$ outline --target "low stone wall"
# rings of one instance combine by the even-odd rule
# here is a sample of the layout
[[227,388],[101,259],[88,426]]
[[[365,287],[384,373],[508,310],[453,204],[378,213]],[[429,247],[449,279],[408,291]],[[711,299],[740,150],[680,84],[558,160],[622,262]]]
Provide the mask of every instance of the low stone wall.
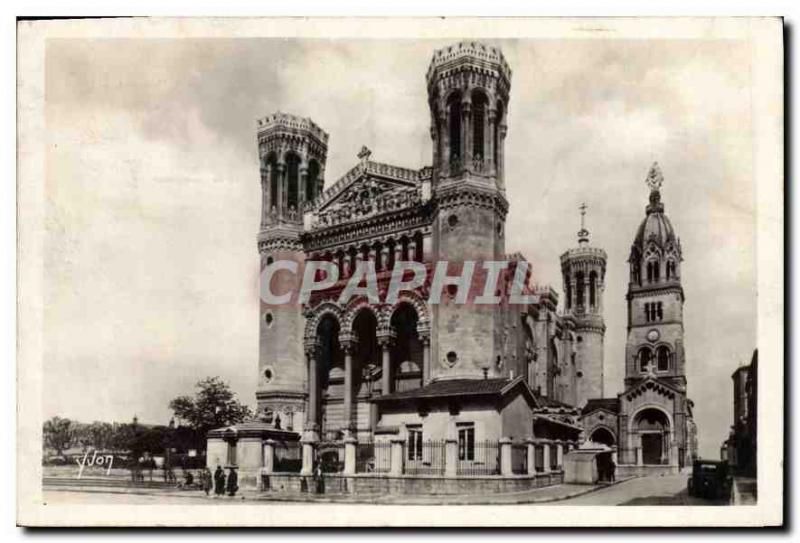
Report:
[[[508,493],[521,491],[563,483],[563,471],[532,475],[455,477],[413,476],[408,475],[398,476],[371,474],[344,475],[340,474],[325,474],[323,484],[325,493],[381,494],[386,493],[405,495],[446,495]],[[268,492],[315,492],[316,483],[312,477],[295,474],[276,473],[262,476],[261,490]]]
[[674,474],[679,473],[679,467],[676,465],[647,465],[621,464],[616,467],[616,477],[619,478],[636,477],[657,475]]

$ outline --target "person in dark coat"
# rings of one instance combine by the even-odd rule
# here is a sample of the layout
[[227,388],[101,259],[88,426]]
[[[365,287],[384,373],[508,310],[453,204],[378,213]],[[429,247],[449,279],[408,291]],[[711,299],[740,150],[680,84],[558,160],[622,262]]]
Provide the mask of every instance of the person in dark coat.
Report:
[[224,495],[226,478],[223,470],[219,464],[215,471],[214,476],[214,481],[215,493],[218,497]]
[[213,478],[210,471],[207,466],[203,471],[201,477],[202,485],[206,495],[208,496],[213,486]]
[[227,491],[229,496],[234,497],[238,489],[238,476],[235,470],[232,466],[229,470],[227,481]]

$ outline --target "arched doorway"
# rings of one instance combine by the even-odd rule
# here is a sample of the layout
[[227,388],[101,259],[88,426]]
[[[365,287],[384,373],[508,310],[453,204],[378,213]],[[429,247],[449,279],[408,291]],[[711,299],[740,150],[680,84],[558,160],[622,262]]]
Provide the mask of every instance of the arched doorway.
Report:
[[380,366],[380,352],[376,337],[377,325],[377,320],[373,312],[367,309],[361,309],[353,321],[353,332],[357,340],[353,352],[353,372],[352,376],[353,384],[353,397],[357,399],[363,383],[371,379],[372,372],[368,368],[376,368]]
[[592,433],[590,437],[590,441],[597,443],[601,443],[611,447],[615,445],[616,441],[614,434],[607,428],[603,427],[597,427]]
[[670,426],[668,416],[658,408],[646,408],[639,412],[634,419],[634,431],[639,434],[640,441],[642,464],[668,464]]
[[423,346],[418,336],[417,327],[419,318],[416,311],[411,305],[403,304],[393,313],[390,323],[395,334],[395,341],[391,353],[391,365],[393,390],[399,392],[418,388],[422,386]]

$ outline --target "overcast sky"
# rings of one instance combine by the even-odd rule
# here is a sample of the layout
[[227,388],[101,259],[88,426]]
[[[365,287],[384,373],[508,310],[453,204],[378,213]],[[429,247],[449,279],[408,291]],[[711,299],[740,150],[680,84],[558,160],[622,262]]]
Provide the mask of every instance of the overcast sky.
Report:
[[[46,61],[47,142],[46,197],[44,416],[60,415],[83,420],[129,420],[136,414],[142,422],[167,423],[169,401],[209,374],[224,377],[245,402],[254,405],[258,347],[257,234],[261,199],[254,121],[277,110],[310,117],[330,134],[326,187],[355,165],[361,144],[372,148],[372,159],[415,169],[430,164],[431,151],[424,75],[433,50],[451,42],[245,39],[178,40],[49,40]],[[738,41],[515,40],[498,42],[513,70],[506,150],[506,186],[511,205],[507,225],[507,252],[522,251],[534,265],[534,282],[562,289],[558,256],[576,243],[580,202],[586,201],[592,243],[607,250],[605,395],[621,392],[624,367],[628,251],[647,202],[646,173],[656,159],[665,177],[661,198],[682,242],[688,389],[695,403],[702,455],[716,457],[732,419],[732,371],[751,356],[755,344],[754,189],[752,150],[749,49]]]

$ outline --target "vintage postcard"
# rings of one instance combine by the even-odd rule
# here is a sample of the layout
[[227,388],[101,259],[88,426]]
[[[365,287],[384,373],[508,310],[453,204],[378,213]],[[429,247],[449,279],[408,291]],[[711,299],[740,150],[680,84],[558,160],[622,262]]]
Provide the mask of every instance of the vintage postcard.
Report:
[[31,526],[773,526],[783,523],[783,23],[779,18],[567,19],[178,19],[20,21],[18,28],[18,270],[18,523]]

